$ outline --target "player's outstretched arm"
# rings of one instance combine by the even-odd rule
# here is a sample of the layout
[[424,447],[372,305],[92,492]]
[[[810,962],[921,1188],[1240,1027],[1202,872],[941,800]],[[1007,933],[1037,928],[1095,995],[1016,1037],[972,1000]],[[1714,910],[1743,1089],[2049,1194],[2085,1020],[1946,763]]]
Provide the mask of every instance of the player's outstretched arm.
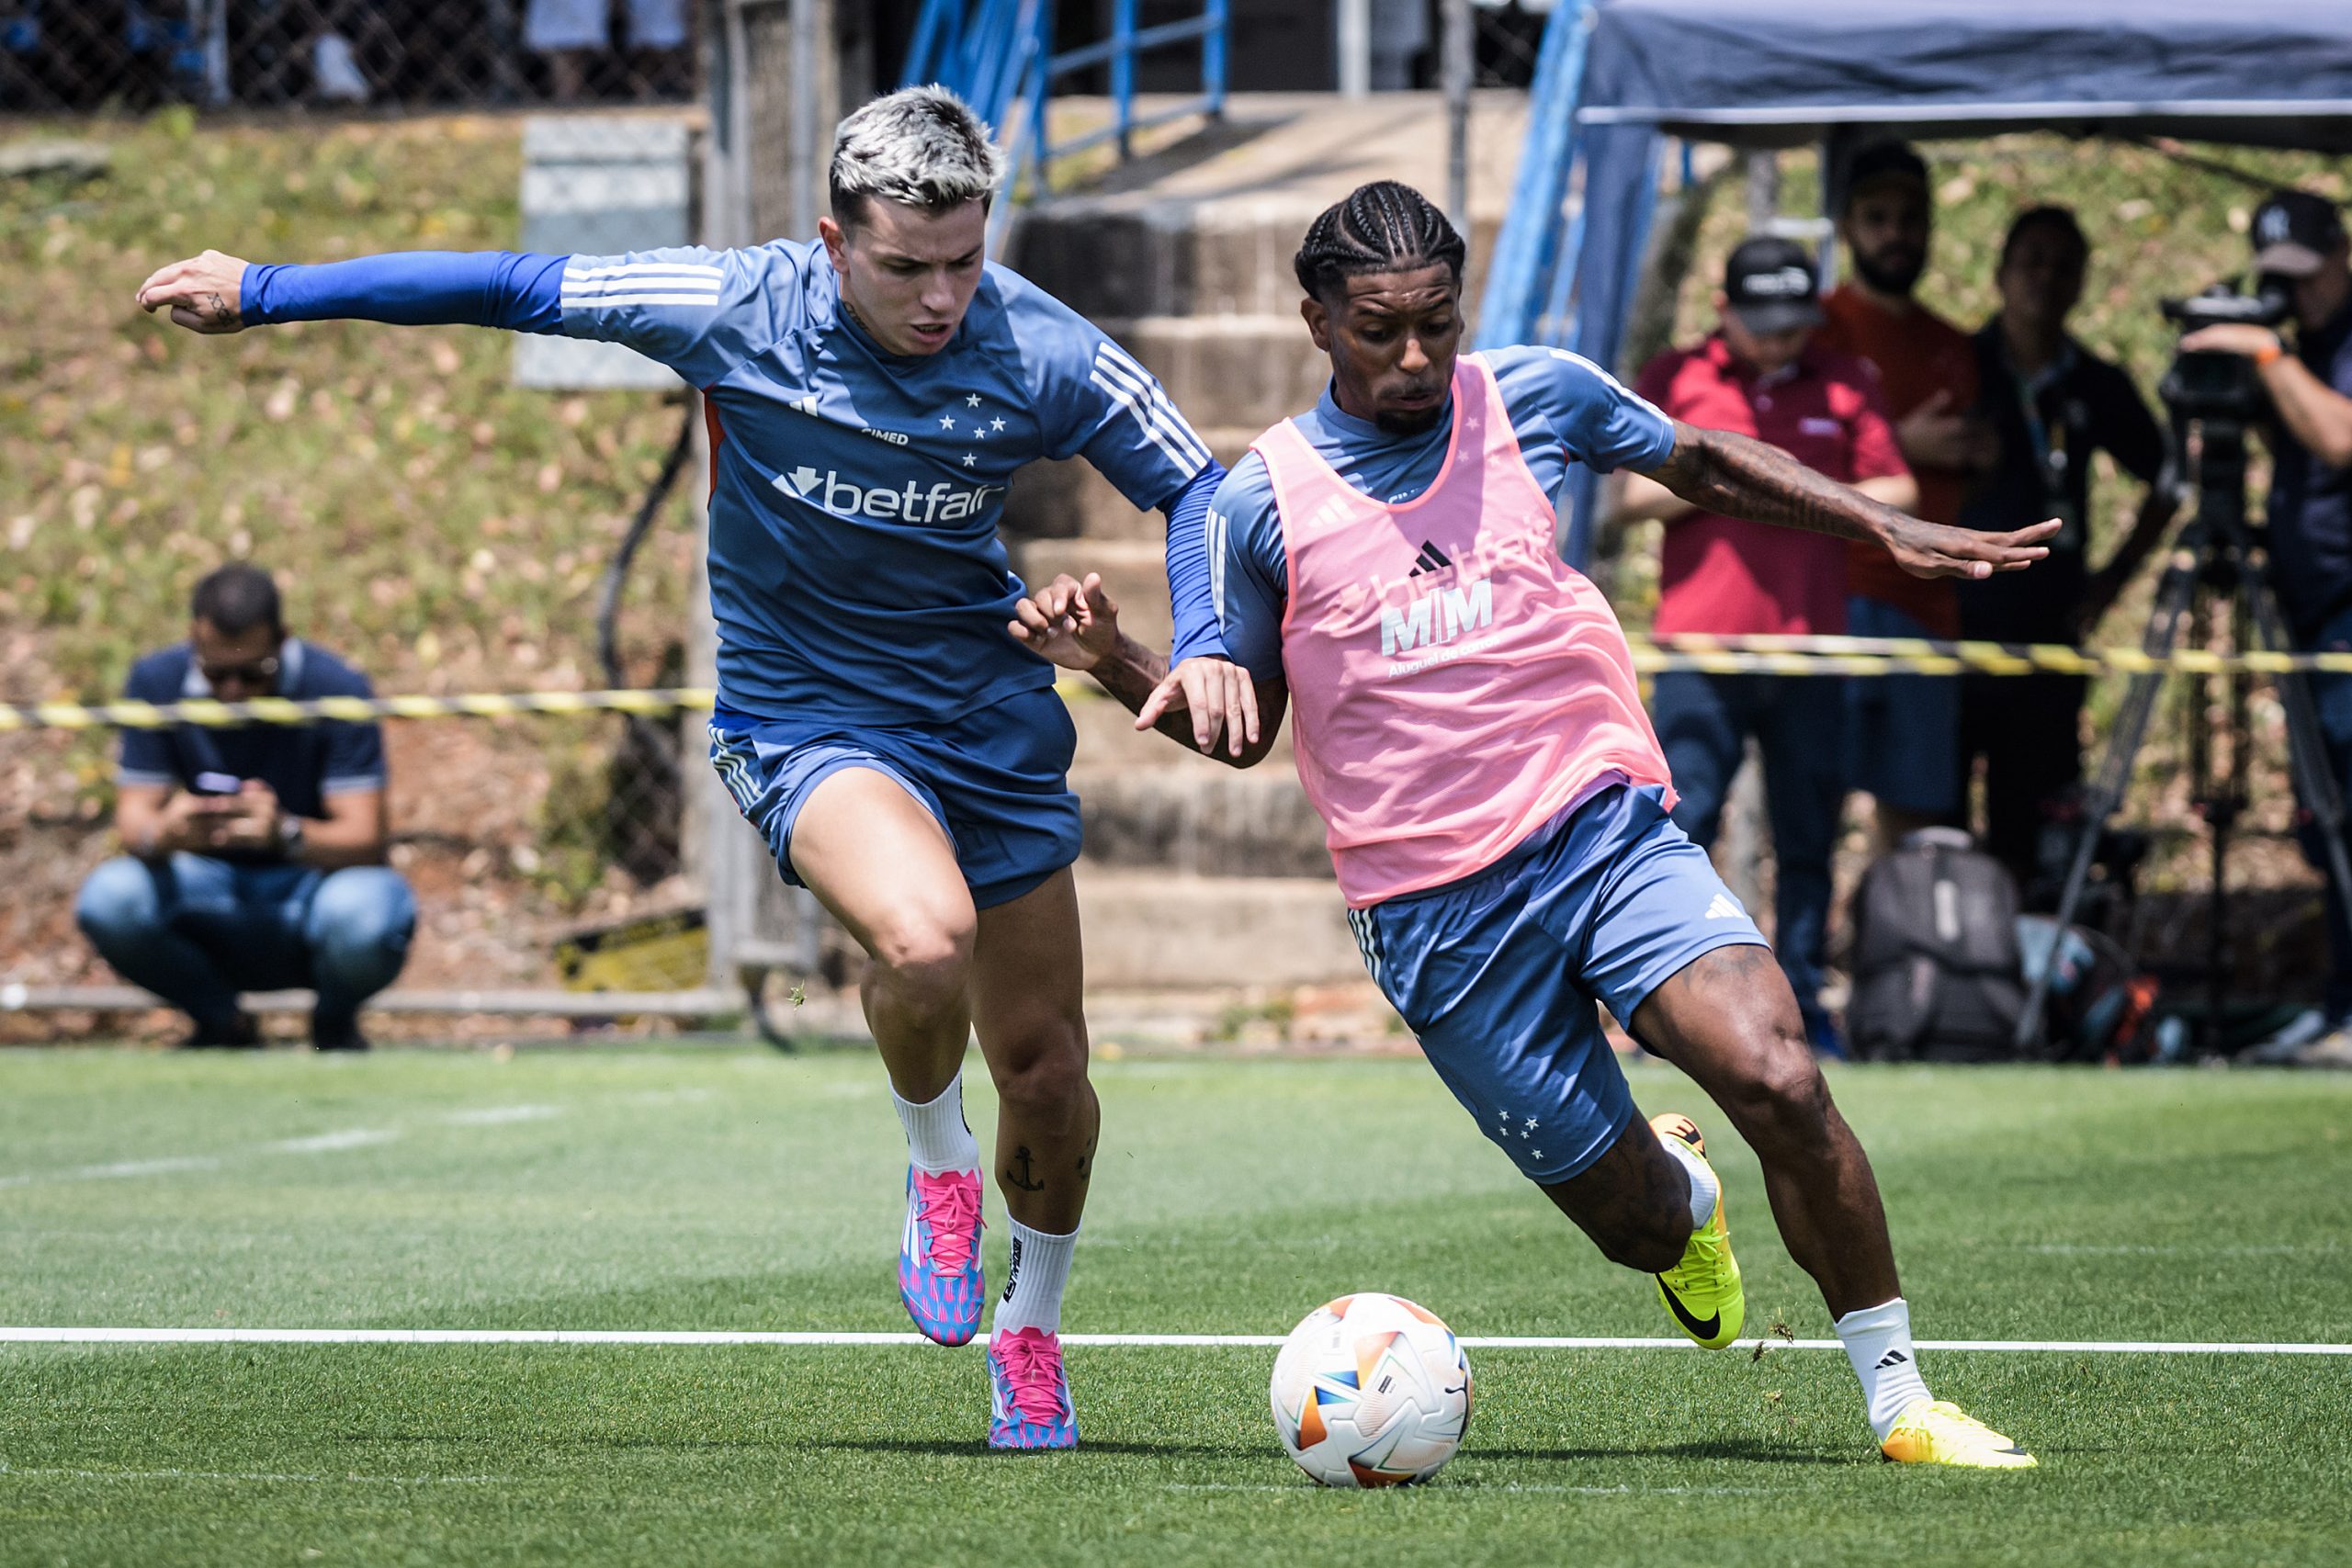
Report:
[[1666,461],[1643,472],[1677,495],[1709,512],[1878,544],[1888,550],[1905,570],[1917,576],[1984,578],[1997,571],[2021,570],[2049,554],[2045,542],[2061,525],[2056,518],[2009,533],[1985,533],[1925,522],[1823,476],[1775,446],[1732,433],[1696,427],[1677,421],[1675,444]]
[[[1046,588],[1020,600],[1008,630],[1015,640],[1063,668],[1091,674],[1102,688],[1137,716],[1136,728],[1158,731],[1238,768],[1253,765],[1267,754],[1279,730],[1287,698],[1282,682],[1256,681],[1239,667],[1217,659],[1190,659],[1171,672],[1166,656],[1126,637],[1117,626],[1117,607],[1095,573],[1081,581],[1064,574]],[[1222,752],[1216,745],[1221,732],[1228,741]]]
[[537,332],[554,332],[560,321],[566,258],[519,253],[405,252],[313,265],[254,264],[215,250],[158,268],[140,288],[137,302],[149,312],[166,311],[174,324],[206,334],[232,333],[251,326],[309,320],[346,319],[410,325],[458,324]]

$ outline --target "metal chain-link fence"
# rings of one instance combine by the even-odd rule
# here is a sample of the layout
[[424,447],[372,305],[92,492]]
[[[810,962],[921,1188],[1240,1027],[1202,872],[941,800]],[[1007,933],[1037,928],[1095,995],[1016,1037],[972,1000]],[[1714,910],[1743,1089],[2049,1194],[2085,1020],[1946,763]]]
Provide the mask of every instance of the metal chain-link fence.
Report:
[[151,107],[175,102],[218,108],[289,106],[399,107],[681,102],[695,96],[700,6],[688,0],[0,0],[0,114]]

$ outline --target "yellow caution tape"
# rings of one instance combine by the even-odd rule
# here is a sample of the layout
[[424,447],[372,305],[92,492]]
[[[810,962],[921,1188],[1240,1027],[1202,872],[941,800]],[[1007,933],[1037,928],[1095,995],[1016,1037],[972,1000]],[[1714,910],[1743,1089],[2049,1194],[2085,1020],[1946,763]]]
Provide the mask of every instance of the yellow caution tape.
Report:
[[[1684,634],[1668,637],[1630,639],[1634,666],[1644,675],[1674,671],[1807,676],[1914,674],[2209,674],[2352,673],[2352,652],[2220,654],[2188,649],[2154,657],[2132,648],[2086,650],[2055,645],[1830,637],[1715,637]],[[299,726],[324,721],[371,722],[386,717],[422,718],[622,712],[649,717],[712,708],[716,694],[707,688],[658,688],[595,691],[293,700],[268,696],[233,704],[198,698],[163,705],[146,703],[0,705],[0,733],[46,728],[161,728],[181,724],[222,728],[252,724]],[[1091,683],[1066,675],[1057,687],[1065,697],[1094,695]]]
[[90,705],[64,703],[0,706],[0,732],[38,728],[160,728],[186,723],[217,728],[254,723],[296,727],[324,721],[370,722],[386,717],[425,718],[618,711],[647,716],[712,708],[716,694],[703,688],[661,688],[570,693],[480,694],[443,697],[407,695],[371,698],[335,697],[304,700],[268,697],[236,703],[196,699],[168,705],[126,702]]

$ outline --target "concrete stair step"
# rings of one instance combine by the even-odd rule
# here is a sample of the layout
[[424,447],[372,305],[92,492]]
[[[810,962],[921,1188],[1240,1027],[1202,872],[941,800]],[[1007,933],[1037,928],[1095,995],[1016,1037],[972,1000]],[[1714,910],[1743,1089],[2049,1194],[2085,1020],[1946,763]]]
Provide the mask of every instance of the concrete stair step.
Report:
[[1070,781],[1081,802],[1085,855],[1095,864],[1118,867],[1149,867],[1193,874],[1256,879],[1295,877],[1331,881],[1324,828],[1287,761],[1268,760],[1249,770],[1237,770],[1203,759],[1187,760],[1170,746],[1176,765],[1128,766],[1084,765],[1074,771]]
[[1323,985],[1355,980],[1364,973],[1336,884],[1327,878],[1200,876],[1107,867],[1081,860],[1077,869],[1086,977],[1090,988]]
[[[1151,541],[1164,546],[1166,519],[1159,511],[1139,511],[1084,458],[1029,463],[1016,472],[1006,500],[1002,527],[1016,539],[1075,538]],[[1196,425],[1196,430],[1220,462],[1230,468],[1265,427]]]
[[1328,357],[1316,347],[1294,303],[1290,311],[1272,315],[1150,316],[1101,320],[1096,323],[1155,375],[1186,419],[1249,432],[1250,437],[1276,423],[1312,406],[1321,394],[1329,373]]

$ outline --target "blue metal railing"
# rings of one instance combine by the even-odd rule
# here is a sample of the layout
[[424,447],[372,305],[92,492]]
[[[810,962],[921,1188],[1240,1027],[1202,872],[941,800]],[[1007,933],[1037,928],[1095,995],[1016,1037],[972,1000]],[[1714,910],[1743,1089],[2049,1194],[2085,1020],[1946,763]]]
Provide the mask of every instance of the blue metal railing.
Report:
[[[1109,37],[1057,54],[1050,49],[1056,32],[1054,0],[925,0],[901,76],[902,85],[939,83],[956,91],[1000,131],[1017,172],[1031,175],[1033,193],[1041,190],[1051,162],[1114,141],[1123,158],[1131,154],[1135,132],[1193,114],[1218,118],[1225,107],[1229,37],[1228,0],[1203,0],[1200,15],[1148,28],[1140,27],[1140,0],[1112,0]],[[1201,54],[1201,90],[1196,96],[1141,117],[1136,112],[1136,62],[1144,53],[1196,41]],[[1111,123],[1057,142],[1052,141],[1046,108],[1057,85],[1077,73],[1102,66],[1109,68]]]
[[1572,287],[1584,226],[1581,205],[1572,220],[1565,214],[1577,151],[1577,119],[1594,7],[1560,5],[1546,26],[1531,89],[1529,124],[1509,209],[1496,247],[1478,318],[1477,337],[1481,346],[1492,347],[1539,341],[1566,343],[1572,325]]

